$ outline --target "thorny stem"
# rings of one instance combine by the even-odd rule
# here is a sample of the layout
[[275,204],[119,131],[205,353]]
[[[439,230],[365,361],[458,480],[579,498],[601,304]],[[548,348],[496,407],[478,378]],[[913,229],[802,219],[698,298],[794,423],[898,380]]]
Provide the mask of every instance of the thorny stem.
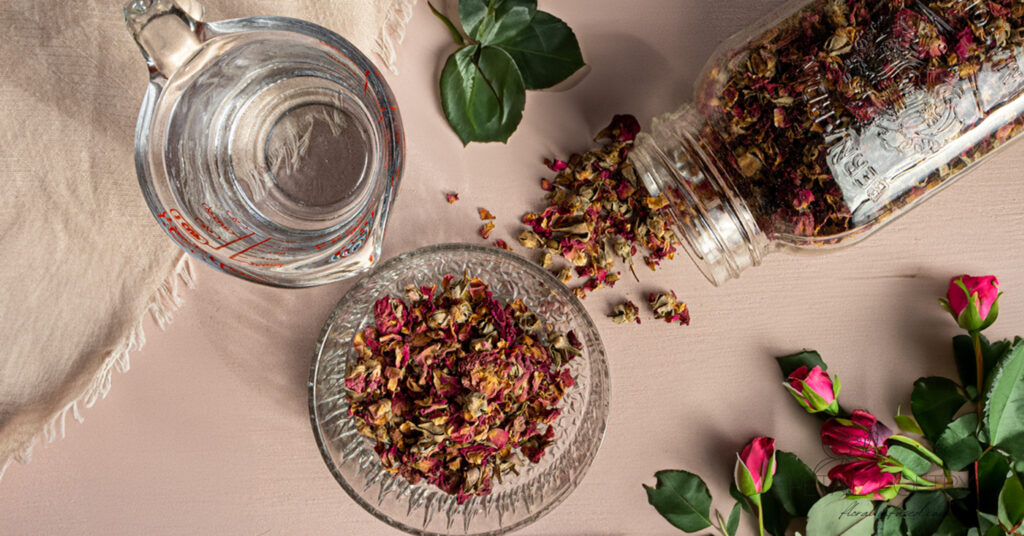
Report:
[[750,498],[752,503],[757,507],[757,510],[759,533],[760,536],[764,536],[765,532],[764,527],[764,523],[763,508],[761,499],[760,495],[755,495]]
[[971,331],[970,333],[974,348],[976,364],[977,388],[978,403],[976,405],[976,410],[980,421],[983,416],[983,411],[982,404],[980,403],[982,394],[984,370],[983,363],[983,357],[980,340],[980,331]]
[[933,487],[939,484],[935,483],[925,479],[917,475],[908,469],[904,468],[901,472],[904,478],[906,478],[912,482],[916,485],[927,487]]
[[935,484],[931,486],[911,485],[902,485],[901,488],[911,491],[926,491],[937,490],[950,489],[954,486],[947,484],[938,484],[932,483]]

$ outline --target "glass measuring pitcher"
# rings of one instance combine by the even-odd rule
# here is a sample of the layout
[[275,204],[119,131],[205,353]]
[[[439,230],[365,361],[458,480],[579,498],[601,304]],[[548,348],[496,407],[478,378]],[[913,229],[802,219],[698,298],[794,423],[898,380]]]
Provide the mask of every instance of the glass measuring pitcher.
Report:
[[275,17],[258,17],[212,22],[202,22],[202,7],[193,0],[133,0],[124,7],[125,21],[149,65],[150,79],[137,124],[134,155],[140,184],[149,207],[164,230],[182,248],[216,269],[256,282],[283,287],[307,287],[339,280],[369,268],[378,259],[390,206],[397,191],[403,167],[404,138],[400,117],[393,95],[373,64],[347,40],[324,28],[299,20]]

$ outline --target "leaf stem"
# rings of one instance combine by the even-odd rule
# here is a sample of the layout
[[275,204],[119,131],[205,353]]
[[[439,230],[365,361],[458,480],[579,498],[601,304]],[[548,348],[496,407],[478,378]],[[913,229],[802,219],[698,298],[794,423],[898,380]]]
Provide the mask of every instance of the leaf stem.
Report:
[[919,442],[911,438],[901,435],[892,435],[887,439],[902,443],[908,446],[918,454],[926,458],[934,464],[942,468],[947,468],[943,460],[930,450]]
[[429,8],[434,15],[444,23],[455,43],[460,46],[465,45],[465,40],[452,21],[440,12],[428,1]]
[[715,513],[718,524],[715,528],[724,536],[732,536],[727,532],[726,527],[727,523],[724,520],[720,512],[716,508]]

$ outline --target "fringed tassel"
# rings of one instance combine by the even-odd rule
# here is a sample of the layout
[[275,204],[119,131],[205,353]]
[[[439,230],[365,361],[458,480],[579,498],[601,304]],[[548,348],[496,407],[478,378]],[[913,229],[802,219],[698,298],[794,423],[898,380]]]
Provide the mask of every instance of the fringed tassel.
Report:
[[396,66],[397,48],[404,39],[406,26],[412,15],[416,0],[392,0],[388,8],[384,25],[375,42],[377,53],[392,73],[399,74]]
[[[0,481],[13,460],[23,464],[30,462],[33,449],[41,438],[48,444],[66,435],[66,424],[68,415],[81,424],[84,420],[81,414],[80,404],[87,408],[91,407],[100,399],[105,398],[110,389],[114,370],[123,373],[130,369],[129,353],[141,349],[145,342],[143,323],[144,318],[140,318],[127,337],[108,354],[103,363],[92,379],[87,389],[74,400],[56,412],[50,418],[39,433],[28,441],[13,457],[0,461]],[[183,304],[180,292],[182,283],[189,288],[195,287],[195,279],[191,262],[187,256],[182,256],[172,273],[162,282],[148,303],[146,309],[161,330],[170,324],[173,314]]]

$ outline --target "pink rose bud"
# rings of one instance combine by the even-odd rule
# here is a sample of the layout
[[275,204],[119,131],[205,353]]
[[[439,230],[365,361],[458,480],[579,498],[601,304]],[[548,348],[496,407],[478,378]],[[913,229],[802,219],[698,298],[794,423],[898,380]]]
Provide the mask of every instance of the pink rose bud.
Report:
[[766,437],[758,437],[753,440],[737,455],[738,459],[735,470],[735,478],[736,486],[742,494],[749,497],[756,496],[770,489],[776,469],[774,439]]
[[952,314],[961,328],[970,331],[975,332],[983,330],[995,322],[998,315],[998,300],[1001,295],[999,291],[999,282],[995,276],[974,277],[966,275],[962,275],[951,279],[946,299],[940,301],[944,308]]
[[837,378],[831,379],[827,373],[817,366],[809,370],[806,366],[802,366],[791,373],[784,384],[800,405],[810,413],[825,412],[833,416],[837,415],[839,407],[837,399],[840,389],[840,383]]
[[829,471],[828,476],[834,482],[839,482],[847,488],[854,495],[870,498],[874,500],[890,500],[895,497],[899,489],[900,475],[889,473],[882,470],[875,461],[867,460],[861,460],[837,466]]
[[891,430],[877,420],[875,416],[863,410],[855,410],[850,419],[831,418],[823,424],[821,431],[822,443],[831,449],[837,455],[871,459],[877,458],[887,453],[886,439],[892,435]]

